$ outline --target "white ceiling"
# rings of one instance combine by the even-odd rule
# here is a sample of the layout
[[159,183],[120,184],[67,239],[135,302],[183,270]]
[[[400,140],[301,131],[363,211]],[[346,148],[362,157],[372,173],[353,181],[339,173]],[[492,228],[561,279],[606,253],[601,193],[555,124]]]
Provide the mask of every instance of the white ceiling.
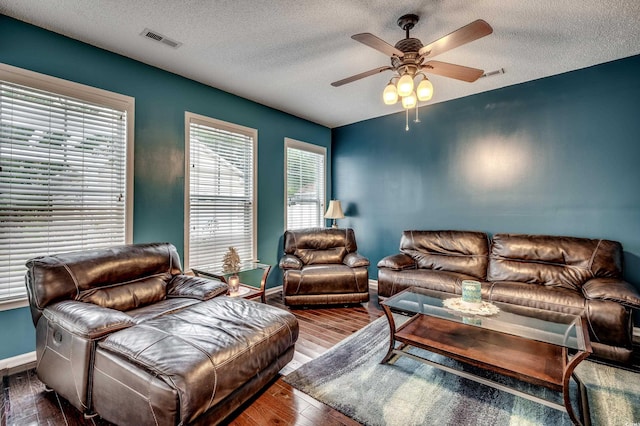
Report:
[[[443,54],[435,59],[492,71],[503,68],[506,73],[468,83],[433,75],[434,97],[430,103],[436,103],[630,56],[640,54],[640,0],[298,0],[45,0],[0,0],[1,13],[218,88],[329,127],[335,127],[400,111],[401,106],[385,106],[380,96],[392,73],[386,72],[337,88],[330,86],[331,82],[390,63],[383,54],[351,39],[352,34],[370,32],[393,45],[405,35],[395,22],[402,14],[413,13],[420,15],[420,21],[411,33],[425,45],[477,19],[484,19],[494,28],[493,34]],[[146,27],[183,44],[176,50],[139,35]]]

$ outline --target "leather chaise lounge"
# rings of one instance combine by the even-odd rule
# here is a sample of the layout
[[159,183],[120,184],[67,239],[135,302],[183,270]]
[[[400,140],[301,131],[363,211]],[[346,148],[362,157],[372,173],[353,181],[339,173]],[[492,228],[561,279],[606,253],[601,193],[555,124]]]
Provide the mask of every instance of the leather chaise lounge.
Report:
[[622,245],[616,241],[555,236],[508,234],[495,234],[491,240],[486,233],[467,231],[403,231],[400,243],[400,253],[385,257],[378,264],[378,292],[381,297],[388,297],[413,285],[455,295],[461,294],[461,280],[476,280],[481,282],[483,299],[511,304],[524,312],[551,316],[557,312],[583,315],[587,319],[594,356],[626,365],[632,361],[633,309],[640,309],[640,295],[634,287],[622,279]]
[[36,330],[37,374],[41,381],[86,414],[96,413],[108,421],[122,425],[217,424],[263,387],[292,359],[298,334],[298,322],[291,313],[268,305],[226,296],[227,286],[221,282],[183,275],[176,247],[166,243],[134,245],[35,258],[28,261],[26,280],[31,311]]

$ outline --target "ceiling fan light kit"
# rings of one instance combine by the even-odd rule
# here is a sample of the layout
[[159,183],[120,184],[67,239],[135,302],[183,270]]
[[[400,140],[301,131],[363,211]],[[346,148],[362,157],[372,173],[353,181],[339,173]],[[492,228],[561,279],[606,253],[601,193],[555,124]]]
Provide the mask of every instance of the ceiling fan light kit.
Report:
[[[473,82],[484,75],[484,70],[443,62],[427,60],[432,57],[483,37],[492,33],[493,29],[485,20],[477,20],[425,46],[420,40],[409,36],[409,32],[419,20],[419,16],[414,14],[408,14],[400,17],[397,22],[399,27],[405,31],[406,38],[398,41],[394,47],[371,33],[364,33],[353,35],[353,39],[390,56],[391,66],[381,67],[368,71],[331,83],[335,88],[366,77],[390,70],[394,71],[397,75],[392,78],[384,89],[383,94],[383,102],[388,105],[395,105],[400,99],[403,107],[407,110],[407,127],[408,131],[408,109],[418,108],[418,101],[425,102],[432,98],[434,90],[433,85],[425,74],[431,73],[467,82]],[[414,80],[418,77],[422,78],[416,87]],[[419,122],[416,109],[416,122]]]

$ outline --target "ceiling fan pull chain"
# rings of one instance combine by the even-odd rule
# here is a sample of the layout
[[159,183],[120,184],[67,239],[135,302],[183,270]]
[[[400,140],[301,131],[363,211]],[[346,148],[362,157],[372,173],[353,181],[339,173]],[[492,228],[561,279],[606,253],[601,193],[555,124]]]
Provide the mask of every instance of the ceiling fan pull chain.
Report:
[[415,109],[416,111],[416,119],[413,121],[416,123],[420,123],[419,115],[418,114],[419,104],[417,101]]
[[409,111],[408,109],[404,110],[406,111],[406,126],[405,130],[408,131],[409,131],[408,121],[409,123],[408,117]]

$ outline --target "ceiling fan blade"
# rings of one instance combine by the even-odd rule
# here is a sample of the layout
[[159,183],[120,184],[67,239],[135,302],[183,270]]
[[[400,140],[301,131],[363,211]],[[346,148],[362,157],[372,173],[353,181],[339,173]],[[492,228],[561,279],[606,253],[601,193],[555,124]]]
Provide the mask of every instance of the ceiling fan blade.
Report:
[[430,61],[424,64],[423,63],[421,70],[427,73],[430,73],[468,82],[474,82],[484,74],[484,70],[459,65],[437,61]]
[[403,57],[405,53],[403,52],[374,35],[370,33],[362,33],[351,36],[351,38],[362,43],[387,55],[388,56],[394,56]]
[[442,53],[478,39],[490,34],[494,31],[488,23],[480,19],[462,27],[443,37],[421,48],[418,53],[426,57],[433,57]]
[[357,74],[347,78],[331,83],[332,86],[337,87],[341,86],[366,77],[385,71],[393,69],[389,66],[381,67]]

